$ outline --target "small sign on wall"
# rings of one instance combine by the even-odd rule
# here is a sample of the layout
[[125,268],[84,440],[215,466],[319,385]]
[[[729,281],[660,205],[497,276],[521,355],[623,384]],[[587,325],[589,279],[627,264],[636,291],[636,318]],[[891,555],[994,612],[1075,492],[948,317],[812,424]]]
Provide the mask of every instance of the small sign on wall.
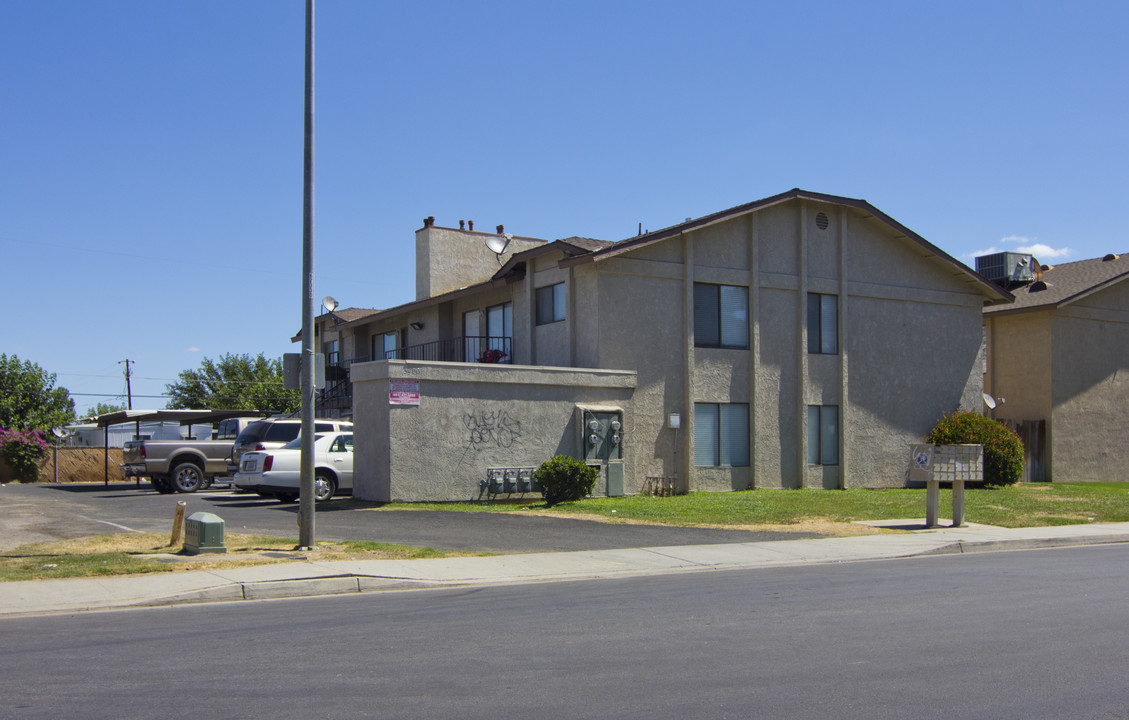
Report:
[[416,406],[420,405],[420,380],[414,380],[390,379],[389,402],[392,405],[412,405]]

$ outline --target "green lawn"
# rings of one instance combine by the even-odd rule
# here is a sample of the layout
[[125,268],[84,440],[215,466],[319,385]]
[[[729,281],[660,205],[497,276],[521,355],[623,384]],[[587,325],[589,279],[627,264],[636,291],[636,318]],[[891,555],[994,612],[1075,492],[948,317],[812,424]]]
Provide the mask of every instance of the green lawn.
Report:
[[[381,509],[437,509],[476,512],[524,512],[604,516],[610,521],[637,521],[676,525],[789,525],[807,521],[842,522],[925,517],[926,490],[922,489],[854,490],[757,490],[723,493],[697,493],[672,497],[637,496],[614,498],[591,498],[548,508],[541,502],[450,503],[446,504],[386,504]],[[1129,521],[1129,482],[1103,483],[1022,484],[1001,488],[968,488],[965,493],[965,519],[969,522],[1008,527],[1017,527]],[[941,489],[940,514],[947,518],[951,511],[951,490]]]
[[[637,522],[689,526],[810,526],[824,534],[852,534],[851,521],[924,518],[926,496],[925,489],[893,489],[885,490],[759,490],[723,493],[694,493],[686,496],[595,498],[548,507],[541,501],[477,503],[377,504],[344,498],[330,501],[337,510],[381,511],[421,509],[473,512],[517,512],[602,518],[609,522]],[[167,535],[122,533],[20,547],[0,554],[0,581],[162,572],[287,561],[312,554],[292,552],[296,539],[230,534],[225,538],[229,553],[188,558],[167,544]],[[1066,484],[1024,484],[1003,488],[966,490],[966,521],[1008,527],[1020,527],[1129,521],[1129,482]],[[319,560],[438,557],[461,554],[368,542],[323,543],[314,553]],[[951,491],[941,490],[940,513],[945,518],[951,509]]]

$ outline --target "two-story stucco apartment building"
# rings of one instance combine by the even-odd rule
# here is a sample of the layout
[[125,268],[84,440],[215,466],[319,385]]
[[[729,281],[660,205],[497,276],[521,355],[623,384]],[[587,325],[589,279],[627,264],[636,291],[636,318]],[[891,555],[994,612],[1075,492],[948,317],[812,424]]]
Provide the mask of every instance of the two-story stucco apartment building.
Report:
[[324,412],[351,412],[356,424],[356,495],[373,500],[457,500],[480,496],[489,468],[534,466],[560,452],[601,465],[600,494],[634,493],[656,480],[686,491],[774,488],[898,487],[906,483],[908,449],[947,411],[981,408],[985,362],[981,311],[1013,297],[866,202],[797,189],[618,242],[573,238],[551,241],[437,226],[431,217],[417,233],[417,299],[393,309],[318,317],[318,347],[332,359]]
[[984,388],[998,401],[990,415],[1015,427],[1026,443],[1028,480],[1068,482],[1122,480],[1125,474],[1124,448],[1129,430],[1129,255],[1112,255],[1051,266],[1039,264],[1033,256],[1017,253],[1004,253],[976,260],[983,273],[1012,290],[1015,303],[985,308],[985,329],[989,358]]

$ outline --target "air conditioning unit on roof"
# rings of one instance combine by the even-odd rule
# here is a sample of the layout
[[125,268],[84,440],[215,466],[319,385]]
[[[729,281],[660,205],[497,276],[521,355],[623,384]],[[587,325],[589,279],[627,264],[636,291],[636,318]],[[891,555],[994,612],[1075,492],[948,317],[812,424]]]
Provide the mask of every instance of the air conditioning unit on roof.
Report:
[[977,272],[994,283],[1006,289],[1031,282],[1036,279],[1036,263],[1034,258],[1031,254],[1008,252],[1000,252],[975,258],[975,268]]

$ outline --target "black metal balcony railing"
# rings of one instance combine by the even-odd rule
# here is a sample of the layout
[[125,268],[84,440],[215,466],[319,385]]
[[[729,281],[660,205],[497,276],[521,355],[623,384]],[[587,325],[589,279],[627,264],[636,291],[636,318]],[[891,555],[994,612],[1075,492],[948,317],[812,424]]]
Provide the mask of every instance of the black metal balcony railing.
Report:
[[488,363],[512,364],[512,337],[496,336],[473,336],[453,338],[399,348],[385,352],[385,359],[392,359],[449,362]]
[[[493,336],[454,338],[415,345],[385,352],[383,359],[399,359],[429,361],[512,364],[512,337]],[[322,391],[318,404],[319,411],[331,409],[351,409],[352,384],[350,374],[351,364],[371,361],[369,356],[358,356],[346,360],[326,364],[326,386]]]

